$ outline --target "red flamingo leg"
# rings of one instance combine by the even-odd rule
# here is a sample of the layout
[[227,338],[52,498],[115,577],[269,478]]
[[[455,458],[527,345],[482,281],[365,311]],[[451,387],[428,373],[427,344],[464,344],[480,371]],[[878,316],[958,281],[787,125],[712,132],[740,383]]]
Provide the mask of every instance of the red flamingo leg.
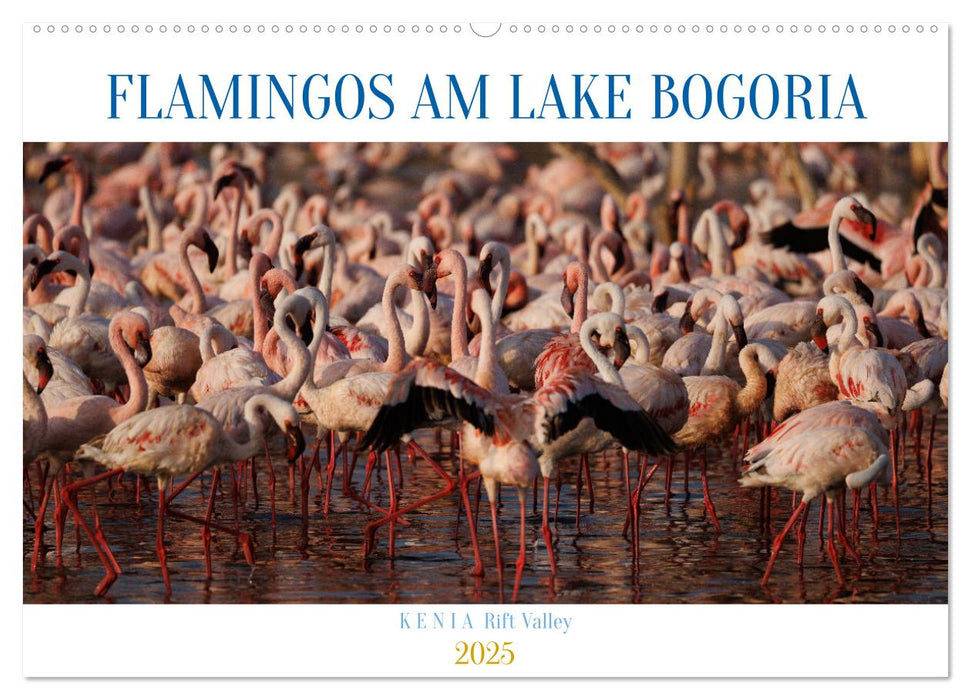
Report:
[[217,487],[220,479],[220,469],[215,469],[213,473],[212,480],[205,518],[205,523],[202,530],[203,545],[206,570],[206,580],[211,579],[212,575],[211,566],[211,554],[210,550],[211,534],[211,521]]
[[[253,539],[251,535],[242,531],[225,526],[217,522],[212,521],[208,524],[211,529],[231,535],[236,538],[242,549],[245,558],[248,564],[255,567],[255,559],[253,545]],[[190,515],[166,506],[166,514],[172,517],[201,525],[205,525],[206,521],[202,518]]]
[[761,585],[766,586],[774,564],[786,536],[798,517],[806,507],[806,503],[802,501],[793,512],[783,529],[775,539],[769,561],[765,572],[761,581]]
[[385,459],[387,468],[389,492],[389,550],[388,548],[389,558],[393,559],[395,535],[394,529],[395,525],[397,505],[397,499],[394,470],[392,465],[391,452],[386,450]]
[[276,484],[275,473],[267,442],[264,439],[264,449],[267,462],[268,476],[268,485],[270,496],[271,528],[275,531],[276,527],[275,508],[275,490]]
[[689,468],[693,451],[692,449],[685,452],[684,461],[684,489],[685,493],[684,495],[685,501],[690,500],[689,477]]
[[170,504],[176,497],[180,494],[193,482],[201,475],[201,472],[197,472],[184,480],[179,486],[172,490],[166,499],[166,505]]
[[329,444],[328,454],[327,477],[324,502],[324,515],[329,514],[330,506],[330,496],[334,473],[336,469],[336,437],[334,431],[330,430],[328,438]]
[[630,526],[632,521],[632,511],[633,493],[631,488],[629,468],[629,455],[627,450],[622,450],[622,456],[627,509],[623,531],[624,538],[626,538]]
[[118,573],[112,564],[113,556],[109,558],[102,549],[97,537],[80,513],[79,508],[74,499],[77,490],[102,480],[110,478],[124,471],[123,469],[116,469],[84,480],[73,483],[63,489],[61,495],[61,500],[72,512],[76,521],[84,531],[96,552],[106,572],[104,577],[95,589],[94,594],[99,597],[105,594],[117,577]]
[[869,495],[871,506],[873,521],[873,533],[874,539],[876,539],[879,523],[879,513],[877,497],[877,489],[876,482],[871,482],[869,489]]
[[[919,462],[921,451],[921,441],[923,426],[923,410],[917,410],[912,412],[911,421],[912,425],[913,441],[915,460]],[[936,416],[931,416],[933,421]],[[931,443],[933,442],[931,434]]]
[[161,568],[166,595],[171,595],[171,588],[169,574],[167,565],[164,541],[164,520],[166,509],[166,500],[161,489],[159,490],[158,507],[157,534],[156,550]]
[[672,480],[674,463],[674,457],[670,456],[666,458],[667,460],[667,464],[665,482],[665,488],[664,505],[668,514],[670,514],[670,508],[669,504],[671,493]]
[[490,498],[491,518],[494,536],[496,564],[499,589],[499,604],[504,603],[503,579],[503,568],[501,554],[501,545],[498,526],[496,504],[495,499]]
[[589,498],[588,509],[590,514],[594,514],[595,502],[595,496],[593,488],[591,472],[589,460],[585,454],[584,459],[582,463],[584,468],[584,473],[586,482],[586,486],[589,493]]
[[97,511],[95,507],[94,520],[94,532],[98,542],[104,551],[116,573],[120,574],[122,573],[121,569],[108,545],[100,525],[100,519]]
[[31,568],[32,572],[36,571],[39,559],[39,554],[43,544],[44,517],[54,483],[53,476],[48,482],[48,471],[49,465],[45,465],[43,472],[40,478],[41,499],[35,519],[34,530],[34,541]]
[[717,534],[721,532],[721,528],[715,512],[713,502],[710,496],[707,477],[707,447],[702,447],[700,460],[701,464],[701,476],[703,491],[705,508],[712,520]]
[[525,495],[520,489],[519,493],[520,509],[520,549],[516,564],[516,575],[513,592],[512,603],[517,601],[521,579],[526,557],[525,538]]
[[543,476],[543,515],[542,532],[550,563],[551,575],[555,577],[556,573],[555,558],[553,549],[551,529],[549,525],[548,510],[549,476]]
[[928,440],[925,458],[925,469],[928,497],[928,507],[930,511],[932,495],[932,469],[933,465],[932,458],[932,453],[934,442],[934,436],[937,420],[937,416],[935,413],[931,418]]
[[803,562],[804,546],[806,540],[808,519],[810,509],[807,505],[803,510],[802,518],[800,520],[800,524],[797,530],[797,536],[798,548],[796,562],[801,566]]
[[586,454],[580,456],[580,460],[578,467],[576,489],[576,505],[575,526],[577,531],[579,532],[580,526],[580,519],[583,483],[582,476],[583,474],[584,462],[587,458]]
[[844,580],[839,566],[834,537],[834,503],[828,499],[826,504],[827,516],[827,524],[828,532],[827,545],[827,550],[835,571],[839,584],[844,586]]
[[660,460],[649,470],[647,470],[647,457],[643,456],[638,482],[634,495],[633,511],[633,526],[634,549],[635,561],[639,562],[640,542],[639,534],[640,508],[640,502],[642,493],[644,487],[660,466]]
[[899,512],[899,495],[898,470],[897,450],[898,444],[898,431],[895,429],[890,432],[891,438],[891,452],[892,474],[892,490],[895,519],[896,535],[899,542],[901,536]]
[[259,499],[256,466],[256,460],[255,456],[250,459],[250,479],[252,484],[254,499],[254,509],[259,511]]

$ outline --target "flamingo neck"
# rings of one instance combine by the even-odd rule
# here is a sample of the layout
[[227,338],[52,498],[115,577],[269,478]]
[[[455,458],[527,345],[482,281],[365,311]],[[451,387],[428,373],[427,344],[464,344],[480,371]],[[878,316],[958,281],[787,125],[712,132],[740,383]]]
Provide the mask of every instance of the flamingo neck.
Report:
[[536,229],[540,225],[536,217],[532,216],[527,220],[524,233],[527,253],[526,267],[525,271],[528,276],[533,276],[539,274],[540,264],[540,248]]
[[114,353],[121,363],[126,375],[130,390],[129,397],[127,402],[109,409],[109,414],[114,425],[117,425],[145,409],[148,396],[148,386],[142,370],[136,362],[132,351],[128,346],[123,337],[120,325],[114,327],[109,329],[109,342]]
[[45,255],[49,255],[53,250],[54,231],[51,222],[42,214],[33,214],[24,223],[23,228],[24,244],[34,241],[41,247]]
[[645,332],[638,327],[633,325],[627,325],[627,331],[628,335],[635,343],[634,351],[632,356],[635,364],[645,366],[650,365],[650,344]]
[[744,417],[749,415],[757,409],[765,397],[767,389],[767,381],[758,360],[757,352],[758,346],[753,345],[746,348],[740,353],[739,360],[740,367],[745,378],[745,384],[737,393],[735,399],[735,407],[738,415]]
[[253,319],[254,327],[253,348],[254,352],[262,355],[264,342],[268,332],[267,323],[267,316],[260,301],[260,288],[261,272],[258,266],[251,266],[250,275],[250,288],[252,297]]
[[262,225],[263,221],[270,220],[272,225],[271,231],[263,251],[272,262],[278,256],[284,230],[283,221],[282,217],[273,209],[267,209],[262,213],[262,218],[258,219],[258,225]]
[[70,222],[72,225],[82,227],[83,225],[83,209],[84,191],[85,187],[84,182],[84,176],[80,171],[76,171],[73,176],[74,180],[74,198]]
[[703,368],[702,375],[724,375],[726,360],[729,322],[719,305],[715,320],[715,326],[710,349]]
[[592,276],[596,282],[605,282],[610,281],[610,277],[603,262],[601,254],[602,254],[603,242],[605,238],[605,234],[599,234],[593,241],[590,247],[589,262]]
[[441,253],[443,259],[448,261],[447,271],[454,276],[455,286],[455,292],[451,325],[451,357],[453,361],[458,358],[469,356],[466,326],[466,321],[468,309],[467,270],[464,259],[458,252],[448,249]]
[[225,273],[225,279],[228,280],[237,273],[237,265],[236,256],[238,229],[241,209],[243,201],[243,193],[241,189],[233,188],[235,194],[232,206],[230,229],[228,235],[226,250]]
[[722,225],[714,209],[707,209],[703,215],[703,220],[707,223],[709,252],[712,265],[712,277],[721,277],[730,274],[734,271],[734,265],[729,252]]
[[195,272],[190,263],[188,252],[188,248],[190,244],[190,240],[188,236],[184,236],[179,248],[180,266],[186,280],[192,299],[192,307],[191,312],[197,314],[203,313],[207,308],[205,297],[201,284]]
[[614,365],[593,343],[591,335],[596,328],[590,326],[587,333],[580,333],[580,345],[593,362],[602,378],[612,384],[622,386],[623,384],[618,370]]
[[411,298],[412,322],[406,337],[406,348],[410,348],[414,356],[422,354],[427,344],[430,333],[430,321],[426,298],[420,290],[409,290]]
[[213,348],[213,340],[216,329],[215,323],[210,322],[205,325],[202,332],[199,337],[199,346],[200,354],[203,364],[215,357],[216,353]]
[[839,228],[842,218],[840,207],[835,206],[830,219],[828,231],[828,239],[831,256],[833,272],[846,270],[847,267],[843,252],[839,235]]
[[511,262],[508,253],[504,247],[499,247],[498,260],[498,265],[500,274],[498,287],[491,301],[491,311],[493,323],[497,324],[500,322],[505,301],[508,291],[510,280],[510,268]]
[[147,248],[149,252],[161,252],[163,248],[162,231],[161,223],[152,201],[151,192],[147,186],[144,186],[139,189],[139,198],[145,217],[147,232]]
[[274,327],[281,341],[286,346],[287,356],[293,358],[291,366],[285,377],[272,385],[275,394],[280,397],[292,403],[300,389],[304,384],[311,372],[312,366],[312,355],[308,348],[285,323],[285,312],[282,308],[277,312]]
[[577,283],[577,289],[574,295],[574,313],[570,331],[573,334],[579,333],[583,323],[587,320],[588,314],[588,289],[589,279],[586,266],[581,263]]
[[491,391],[506,390],[506,387],[495,387],[498,367],[495,343],[495,326],[490,315],[486,317],[480,317],[482,327],[480,349],[474,382]]
[[691,247],[691,232],[689,223],[688,210],[686,202],[682,202],[678,205],[677,218],[677,241],[685,247],[685,251]]
[[939,243],[932,238],[925,238],[922,236],[918,241],[918,252],[921,258],[925,261],[930,273],[930,279],[926,286],[941,288],[944,286],[945,278],[943,267],[939,251],[934,249],[939,247]]
[[394,296],[398,287],[403,286],[403,281],[399,273],[395,273],[387,280],[382,297],[382,306],[386,329],[388,333],[389,349],[387,359],[383,365],[383,372],[397,372],[404,366],[406,358],[405,340],[399,319],[395,309]]

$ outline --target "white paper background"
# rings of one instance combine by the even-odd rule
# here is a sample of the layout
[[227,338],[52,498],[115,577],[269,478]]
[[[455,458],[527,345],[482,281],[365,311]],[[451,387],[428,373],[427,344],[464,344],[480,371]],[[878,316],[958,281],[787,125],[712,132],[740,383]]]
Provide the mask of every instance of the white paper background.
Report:
[[[334,615],[327,607],[297,610],[299,625],[278,624],[292,608],[168,606],[105,608],[101,606],[22,606],[21,571],[11,563],[9,576],[3,580],[9,623],[4,657],[4,680],[20,679],[37,657],[16,654],[21,642],[53,660],[64,659],[79,674],[77,663],[87,655],[96,658],[103,673],[126,675],[146,669],[153,675],[175,672],[181,662],[197,664],[200,659],[231,660],[235,668],[258,668],[275,651],[304,660],[312,673],[327,662],[326,650],[357,646],[367,667],[360,675],[372,675],[396,654],[421,652],[413,637],[404,640],[392,634],[382,641],[383,618],[395,614],[389,606],[347,611],[379,620],[343,630],[328,617],[328,624],[316,624],[316,617]],[[555,662],[559,673],[574,675],[582,668],[612,669],[611,644],[619,641],[626,649],[647,645],[645,659],[665,675],[673,675],[662,653],[676,651],[689,654],[703,643],[706,628],[716,630],[723,647],[721,653],[693,653],[692,674],[707,675],[710,668],[722,668],[726,658],[756,661],[747,673],[772,675],[775,669],[763,654],[776,652],[787,634],[799,641],[806,657],[796,675],[846,673],[849,665],[870,676],[908,669],[927,660],[926,673],[941,670],[947,606],[917,606],[915,615],[902,606],[640,606],[632,613],[625,607],[613,606],[580,611],[575,617],[586,622],[588,648],[573,647]],[[847,9],[847,3],[824,1],[792,8],[766,2],[741,8],[712,2],[683,3],[673,7],[627,7],[603,2],[578,8],[529,6],[513,3],[494,2],[469,8],[447,3],[421,8],[367,4],[376,20],[433,22],[475,19],[490,21],[516,16],[519,21],[552,22],[582,21],[713,22],[723,18],[731,25],[783,21],[902,22],[943,23],[954,20],[946,3],[882,3],[878,12],[866,7]],[[22,21],[115,22],[122,17],[134,21],[282,22],[367,21],[363,6],[290,6],[277,2],[260,16],[207,6],[199,17],[198,3],[172,1],[139,9],[126,3],[103,3],[95,8],[57,1],[17,7],[20,15],[4,25],[3,46],[10,99],[7,109],[11,125],[3,147],[7,165],[3,170],[6,197],[2,200],[5,225],[19,229],[20,143],[29,132],[40,134],[33,117],[18,136],[13,130],[19,105],[17,101]],[[219,687],[203,682],[130,687],[125,683],[71,685],[21,682],[19,691],[35,697],[137,692],[140,698],[170,696],[173,692],[196,694],[232,693],[234,697],[254,697],[276,692],[362,692],[356,688],[311,688],[305,685],[231,682]],[[884,681],[865,686],[855,683],[835,685],[761,683],[750,688],[734,684],[727,689],[800,698],[835,692],[898,697],[930,692],[937,696],[957,694],[955,683],[924,688],[913,682]],[[22,558],[19,473],[10,467],[2,540],[6,562]],[[925,108],[916,118],[900,116],[892,133],[864,132],[860,140],[941,138],[935,115]],[[940,99],[940,74],[921,75],[910,71],[895,89],[905,115],[910,102],[926,106]],[[967,115],[966,90],[962,91],[965,26],[960,24],[951,26],[953,115]],[[513,690],[507,686],[465,684],[458,688],[444,682],[431,687],[382,683],[371,689],[380,692],[418,691],[477,697]],[[952,334],[952,356],[959,357],[964,344],[966,286],[957,274],[952,285],[954,326]],[[952,544],[950,610],[955,617],[960,616],[964,597],[957,585],[966,580],[967,564],[958,547]],[[754,136],[727,130],[720,121],[718,131],[704,136],[694,130],[686,136],[650,134],[631,137],[641,139],[741,140],[774,138],[761,131]],[[960,121],[952,118],[952,187],[958,188],[950,216],[961,225]],[[430,640],[421,663],[451,663],[454,645]],[[47,117],[63,128],[72,129],[78,108],[62,101],[50,108]],[[663,682],[650,690],[665,693],[724,693],[726,688],[704,682],[687,689]],[[546,692],[568,695],[597,692],[590,682],[562,682]],[[11,261],[4,316],[11,326],[16,320],[13,265]],[[951,542],[966,542],[966,519],[956,507],[951,518]],[[393,133],[359,137],[371,139],[448,139],[437,123],[432,137]],[[16,445],[14,419],[21,408],[9,402],[3,436]],[[184,634],[157,637],[151,621],[159,615]],[[958,430],[952,431],[951,464],[961,464],[965,449]],[[955,269],[968,255],[960,236],[953,236],[950,249]],[[960,659],[964,641],[963,626],[956,621],[951,630],[954,658]],[[950,495],[955,503],[964,489],[960,470],[952,468]],[[801,124],[785,137],[794,140],[823,140],[815,131],[807,133]],[[119,637],[118,627],[108,621],[121,618],[139,633]],[[61,130],[49,133],[50,138],[66,139],[68,132],[93,141],[97,136]],[[15,344],[2,350],[8,366],[18,362]],[[245,645],[245,652],[230,657],[225,647],[235,640]],[[906,60],[908,51],[882,53],[881,61]],[[52,59],[59,68],[77,60],[57,51]],[[608,686],[608,692],[645,692],[625,684]],[[130,137],[143,139],[178,138],[155,131]],[[954,371],[955,394],[960,396],[964,385],[960,371]],[[15,622],[18,611],[23,615],[24,635],[22,640]],[[957,663],[951,668],[958,681],[968,674]],[[532,651],[539,660],[550,650],[544,645]],[[12,372],[8,375],[8,396],[15,397]],[[606,138],[571,132],[570,139]],[[154,641],[163,642],[165,653],[152,652]],[[220,131],[219,140],[240,138],[230,132]],[[956,427],[961,419],[960,406],[951,413]],[[118,64],[131,65],[129,55],[118,55]],[[540,687],[529,683],[520,690],[535,693]],[[621,623],[604,630],[612,617],[619,617]],[[833,139],[854,140],[844,130]],[[197,140],[212,138],[201,131],[190,138]],[[273,135],[268,140],[297,139],[293,136]],[[766,624],[754,624],[754,619],[770,615]],[[774,65],[779,56],[769,55],[764,59]],[[24,86],[25,95],[36,89],[32,83]],[[121,138],[113,130],[101,138]],[[518,647],[534,649],[524,638]],[[583,61],[582,71],[591,72],[590,63]],[[339,138],[332,134],[321,134],[313,138]],[[465,136],[468,140],[486,138],[478,134]],[[878,659],[869,657],[870,650],[878,652]],[[425,675],[445,674],[429,669]],[[849,58],[840,51],[839,62]],[[246,138],[258,138],[249,130]],[[277,673],[287,667],[275,666]]]

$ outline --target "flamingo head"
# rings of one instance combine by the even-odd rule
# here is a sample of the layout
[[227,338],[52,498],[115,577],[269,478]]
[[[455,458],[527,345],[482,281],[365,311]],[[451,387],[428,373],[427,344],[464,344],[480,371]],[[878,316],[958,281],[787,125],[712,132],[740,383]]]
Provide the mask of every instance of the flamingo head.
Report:
[[863,324],[866,334],[872,334],[875,340],[874,347],[884,347],[884,339],[878,324],[872,316],[865,315],[863,319]]
[[858,202],[854,200],[849,206],[852,218],[870,227],[868,237],[871,242],[876,240],[877,230],[877,219],[873,212],[868,209]]
[[824,318],[824,310],[818,307],[815,317],[810,326],[810,336],[820,350],[825,352],[828,348],[828,343],[826,335],[827,327]]
[[692,313],[692,300],[688,299],[685,303],[684,311],[679,322],[679,328],[682,335],[686,335],[694,331],[695,319]]
[[614,339],[613,343],[614,357],[614,364],[619,369],[626,361],[632,353],[630,340],[623,325],[619,325],[614,330]]
[[61,156],[50,159],[44,164],[41,175],[38,179],[38,184],[42,183],[51,176],[57,173],[65,170],[74,162],[72,156]]
[[35,352],[35,364],[38,370],[38,378],[37,393],[40,394],[47,385],[53,376],[54,370],[53,366],[46,349],[43,345],[39,345]]
[[284,422],[287,445],[287,459],[289,463],[293,464],[303,453],[305,449],[305,439],[299,424],[293,424],[288,420]]

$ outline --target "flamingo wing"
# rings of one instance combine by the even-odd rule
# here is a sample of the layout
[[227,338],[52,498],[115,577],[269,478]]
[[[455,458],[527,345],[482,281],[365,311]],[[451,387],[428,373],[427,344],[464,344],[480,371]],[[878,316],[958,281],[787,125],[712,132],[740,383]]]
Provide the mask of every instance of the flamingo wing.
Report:
[[362,440],[362,444],[376,450],[385,450],[393,446],[402,435],[448,417],[467,422],[490,436],[495,432],[494,398],[491,393],[455,371],[433,360],[418,358],[409,363],[392,381],[385,401]]
[[588,374],[577,372],[561,372],[553,377],[537,391],[532,399],[545,409],[545,439],[551,442],[574,429],[584,417],[592,417],[598,429],[608,432],[626,448],[630,450],[655,454],[667,454],[675,451],[676,445],[651,416],[622,388],[614,386]]

